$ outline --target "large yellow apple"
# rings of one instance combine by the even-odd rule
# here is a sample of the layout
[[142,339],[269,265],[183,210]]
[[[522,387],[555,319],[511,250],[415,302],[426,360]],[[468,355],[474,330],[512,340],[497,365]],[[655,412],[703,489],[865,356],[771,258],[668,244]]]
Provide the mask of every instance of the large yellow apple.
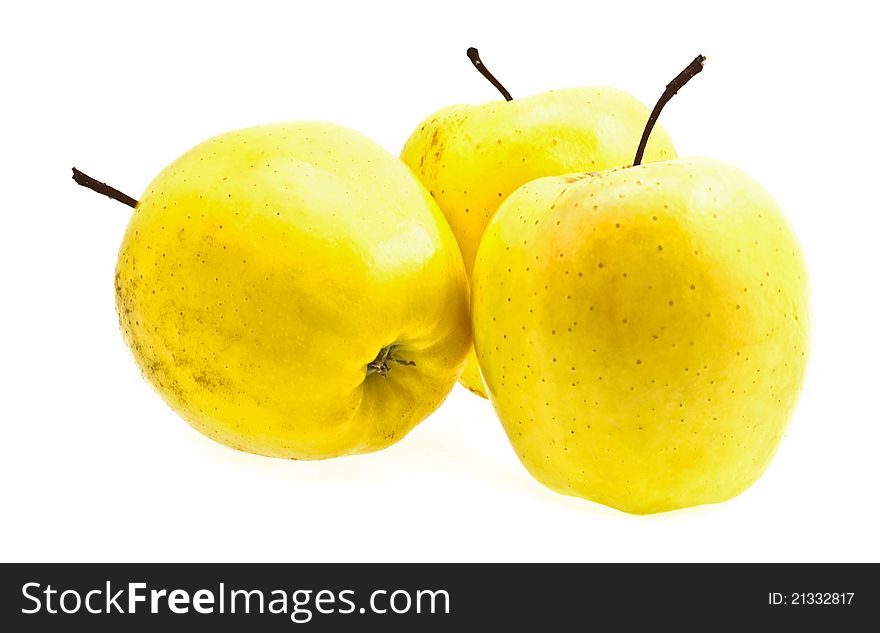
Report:
[[723,163],[704,159],[686,159],[534,181],[517,190],[500,208],[485,232],[474,270],[472,307],[476,350],[490,398],[521,461],[537,479],[558,492],[584,497],[632,513],[650,513],[725,500],[748,488],[766,468],[790,419],[802,384],[809,346],[807,272],[796,240],[772,197],[748,175]]
[[466,273],[453,235],[431,196],[400,161],[352,130],[323,123],[290,123],[251,128],[216,136],[186,153],[159,174],[137,203],[120,250],[116,274],[116,300],[124,337],[147,380],[174,410],[202,433],[234,448],[270,456],[310,459],[373,451],[399,440],[442,402],[460,374],[470,345]]
[[[461,249],[465,265],[470,275],[484,229],[498,207],[516,188],[536,178],[579,171],[598,171],[630,163],[649,114],[648,109],[631,94],[609,87],[587,87],[557,90],[508,101],[493,101],[479,105],[459,105],[447,107],[430,116],[418,126],[404,146],[401,157],[431,192],[449,222]],[[676,153],[666,132],[659,127],[652,135],[645,154],[647,161],[676,158]],[[474,393],[486,396],[475,357],[472,351],[460,382]]]

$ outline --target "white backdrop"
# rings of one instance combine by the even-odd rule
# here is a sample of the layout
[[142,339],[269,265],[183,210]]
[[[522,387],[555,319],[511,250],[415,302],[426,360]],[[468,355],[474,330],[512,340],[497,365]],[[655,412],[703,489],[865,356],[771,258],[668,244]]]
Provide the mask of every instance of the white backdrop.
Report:
[[[549,560],[575,561],[704,560],[880,560],[877,486],[880,425],[876,397],[880,358],[878,299],[880,208],[876,191],[878,156],[878,45],[869,3],[840,1],[833,5],[743,2],[724,10],[704,2],[446,2],[440,3],[203,3],[14,3],[0,19],[0,170],[3,194],[0,239],[3,437],[0,560],[296,561]],[[142,380],[118,332],[112,287],[116,252],[128,217],[127,208],[75,186],[68,173],[73,164],[137,197],[160,168],[195,143],[224,130],[277,120],[322,119],[354,126],[395,153],[421,118],[446,104],[497,99],[496,91],[470,66],[464,51],[478,45],[487,65],[516,97],[564,86],[610,83],[653,105],[664,85],[699,52],[708,55],[706,69],[669,104],[661,119],[682,155],[707,155],[735,163],[762,181],[779,200],[803,244],[813,279],[814,350],[801,403],[773,464],[755,486],[730,503],[638,518],[545,490],[519,465],[488,403],[457,387],[443,407],[400,443],[381,453],[321,462],[287,462],[239,453],[203,438],[177,417]]]

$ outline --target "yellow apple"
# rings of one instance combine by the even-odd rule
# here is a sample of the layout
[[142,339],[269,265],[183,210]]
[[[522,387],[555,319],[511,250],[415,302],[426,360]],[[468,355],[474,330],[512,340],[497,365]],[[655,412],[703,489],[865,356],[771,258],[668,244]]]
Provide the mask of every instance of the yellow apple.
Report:
[[123,335],[145,377],[171,407],[199,431],[220,442],[245,451],[277,457],[310,459],[373,451],[398,441],[442,402],[460,374],[470,345],[466,273],[453,236],[435,202],[404,164],[361,135],[342,127],[321,123],[290,123],[250,128],[217,136],[188,151],[159,174],[137,203],[120,250],[116,274],[116,299]]
[[[461,249],[465,265],[470,275],[484,229],[498,207],[516,188],[536,178],[579,171],[597,171],[630,163],[649,113],[643,104],[628,93],[609,87],[587,87],[557,90],[508,101],[493,101],[479,105],[459,105],[447,107],[430,116],[418,126],[404,146],[401,157],[431,192],[449,222]],[[676,154],[668,135],[661,129],[656,129],[647,147],[646,161],[676,158]],[[472,352],[460,382],[471,391],[486,396],[476,360]],[[497,85],[472,48],[469,53],[476,66]]]
[[728,165],[705,159],[684,159],[534,181],[517,190],[496,213],[483,238],[474,270],[472,307],[476,350],[491,400],[521,461],[538,480],[558,492],[584,497],[632,513],[652,513],[728,499],[748,488],[765,470],[791,417],[803,380],[809,345],[807,274],[797,241],[771,196],[746,174]]

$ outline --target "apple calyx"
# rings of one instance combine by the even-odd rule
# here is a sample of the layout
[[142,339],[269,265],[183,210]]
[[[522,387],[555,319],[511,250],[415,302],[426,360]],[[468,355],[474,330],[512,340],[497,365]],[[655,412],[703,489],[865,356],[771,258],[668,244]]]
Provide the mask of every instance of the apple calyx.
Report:
[[134,209],[139,201],[118,190],[85,174],[73,166],[72,170],[73,174],[72,178],[78,184],[126,205]]
[[397,349],[398,345],[392,344],[382,348],[374,360],[367,364],[366,375],[369,376],[374,374],[378,374],[387,379],[387,375],[391,368],[391,363],[395,363],[408,366],[416,366],[415,361],[399,359],[393,357],[393,352]]
[[502,95],[508,103],[514,99],[506,89],[494,76],[486,67],[480,58],[478,50],[474,47],[467,48],[467,55],[474,66]]
[[703,54],[699,55],[667,85],[664,91],[651,112],[645,127],[633,162],[633,166],[637,166],[641,164],[646,147],[651,133],[663,108],[670,99],[686,84],[697,74],[702,71],[706,58]]

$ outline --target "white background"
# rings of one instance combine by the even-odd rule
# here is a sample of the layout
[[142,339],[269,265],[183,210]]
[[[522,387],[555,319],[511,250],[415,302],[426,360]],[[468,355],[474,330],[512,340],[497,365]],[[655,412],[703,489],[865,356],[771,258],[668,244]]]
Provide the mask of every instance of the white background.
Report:
[[[737,2],[728,10],[703,2],[445,2],[437,3],[243,3],[237,8],[219,3],[12,3],[0,20],[0,98],[2,417],[0,560],[294,561],[388,560],[735,561],[878,560],[878,476],[880,360],[877,274],[880,270],[880,207],[877,194],[878,160],[877,22],[864,2],[806,3]],[[478,46],[486,63],[516,97],[567,86],[610,83],[652,104],[668,81],[699,52],[709,56],[706,68],[668,107],[661,119],[682,155],[707,155],[738,164],[766,185],[781,203],[804,246],[813,279],[814,348],[804,393],[783,444],[765,476],[745,494],[724,504],[640,518],[545,490],[518,463],[488,403],[456,387],[445,405],[398,445],[372,455],[318,462],[288,462],[239,453],[203,438],[177,417],[142,380],[118,332],[112,286],[116,252],[128,218],[127,208],[75,186],[68,174],[73,164],[137,197],[158,170],[190,146],[220,131],[277,120],[324,119],[358,128],[395,154],[418,121],[444,105],[498,98],[464,56],[468,45]]]

